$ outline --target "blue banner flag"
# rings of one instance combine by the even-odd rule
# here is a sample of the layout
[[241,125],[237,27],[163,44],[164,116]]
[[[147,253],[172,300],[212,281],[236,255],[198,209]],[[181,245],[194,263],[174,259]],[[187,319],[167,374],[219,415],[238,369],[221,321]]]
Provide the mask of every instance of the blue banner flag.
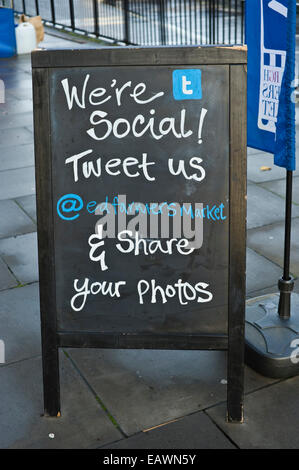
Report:
[[294,95],[295,59],[296,9],[296,0],[246,0],[246,41],[248,48],[248,117],[247,140],[248,146],[275,154],[274,155],[274,163],[289,170],[295,170],[295,104]]
[[12,9],[0,7],[0,58],[4,58],[13,56],[16,52],[15,25],[14,27],[14,12]]

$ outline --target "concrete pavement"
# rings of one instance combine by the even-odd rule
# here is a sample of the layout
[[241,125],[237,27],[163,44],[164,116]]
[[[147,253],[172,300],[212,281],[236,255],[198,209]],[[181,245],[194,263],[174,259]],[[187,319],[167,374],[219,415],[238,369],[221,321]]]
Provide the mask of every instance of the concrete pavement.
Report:
[[[246,367],[246,399],[245,404],[246,422],[241,425],[225,424],[226,372],[226,353],[201,351],[71,350],[61,351],[61,373],[62,417],[55,419],[43,417],[38,284],[33,139],[30,56],[26,55],[0,61],[0,78],[4,80],[6,88],[6,104],[0,104],[0,337],[6,344],[6,361],[0,368],[0,448],[173,448],[299,448],[299,438],[297,430],[299,402],[299,377],[287,380],[277,380],[266,378]],[[247,298],[277,291],[277,281],[282,271],[284,216],[284,170],[274,167],[272,155],[249,149],[248,154],[248,238],[247,261]],[[292,272],[297,279],[299,275],[299,170],[294,173]],[[73,41],[47,35],[43,47],[74,47]],[[88,47],[88,44],[75,43],[75,47]],[[272,169],[262,172],[262,165]],[[299,286],[296,280],[295,291],[299,293]]]

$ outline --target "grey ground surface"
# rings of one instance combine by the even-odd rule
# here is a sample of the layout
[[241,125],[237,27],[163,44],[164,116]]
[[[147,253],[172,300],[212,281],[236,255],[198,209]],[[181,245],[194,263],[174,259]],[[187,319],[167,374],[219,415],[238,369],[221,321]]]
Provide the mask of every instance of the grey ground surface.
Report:
[[[58,418],[43,418],[41,357],[38,285],[36,223],[30,56],[25,55],[0,61],[0,77],[6,84],[6,103],[0,105],[0,337],[6,344],[6,363],[0,366],[0,448],[169,448],[292,448],[299,447],[298,421],[299,399],[299,379],[277,380],[265,378],[246,366],[245,424],[231,425],[225,422],[226,376],[226,352],[173,351],[69,350],[60,352],[61,368],[62,416]],[[285,171],[273,165],[272,155],[250,149],[248,153],[248,232],[247,255],[247,298],[277,291],[277,281],[281,274],[283,248]],[[299,274],[299,173],[295,171],[293,205],[292,272],[296,278]],[[47,34],[43,47],[89,47],[85,41],[76,42]],[[294,291],[299,292],[298,280]],[[268,167],[267,172],[260,169],[264,166]]]

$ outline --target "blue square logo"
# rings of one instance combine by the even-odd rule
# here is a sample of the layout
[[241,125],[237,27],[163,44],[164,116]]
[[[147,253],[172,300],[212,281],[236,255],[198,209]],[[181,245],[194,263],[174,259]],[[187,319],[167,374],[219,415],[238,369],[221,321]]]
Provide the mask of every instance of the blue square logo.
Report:
[[172,75],[173,81],[173,95],[175,100],[198,99],[202,98],[201,73],[201,69],[180,69],[174,70]]

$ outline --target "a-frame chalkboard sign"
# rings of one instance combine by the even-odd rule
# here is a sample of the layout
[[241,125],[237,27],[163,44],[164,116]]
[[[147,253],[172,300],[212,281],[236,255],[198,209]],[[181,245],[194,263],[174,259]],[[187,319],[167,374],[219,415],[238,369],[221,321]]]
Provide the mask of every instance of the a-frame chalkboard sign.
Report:
[[246,47],[179,47],[131,48],[113,47],[99,50],[67,50],[37,51],[32,54],[33,77],[41,317],[45,415],[56,416],[60,413],[60,395],[58,349],[62,347],[81,348],[124,348],[228,350],[228,421],[243,421],[246,194]]

